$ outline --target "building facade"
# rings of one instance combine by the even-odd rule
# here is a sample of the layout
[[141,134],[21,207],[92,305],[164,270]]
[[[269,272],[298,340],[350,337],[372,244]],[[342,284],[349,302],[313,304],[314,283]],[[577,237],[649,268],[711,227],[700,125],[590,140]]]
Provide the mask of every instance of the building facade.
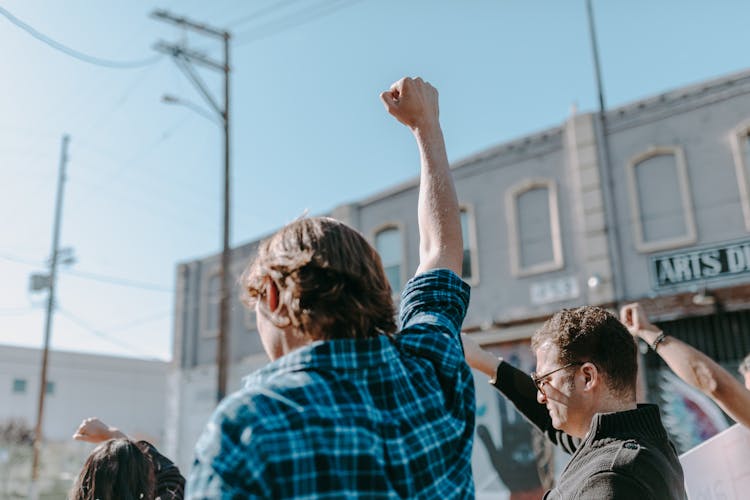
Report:
[[[44,444],[41,452],[41,492],[64,491],[69,488],[92,448],[92,444],[72,441],[72,435],[83,419],[89,417],[98,417],[107,423],[121,429],[133,438],[149,440],[158,446],[163,446],[165,433],[166,384],[169,364],[167,362],[59,351],[49,351],[49,357],[43,423]],[[36,423],[42,356],[42,350],[13,346],[0,346],[0,427],[6,429],[9,424],[32,431]],[[0,498],[24,498],[28,490],[27,482],[30,476],[30,447],[7,442],[5,431],[0,438]]]
[[[560,125],[481,152],[452,165],[461,209],[464,235],[464,278],[472,287],[471,303],[464,325],[465,331],[530,372],[534,365],[527,340],[542,321],[561,308],[594,304],[615,309],[626,302],[641,300],[654,319],[673,334],[701,348],[732,369],[750,349],[750,184],[750,71],[669,92],[607,111],[602,117],[597,113],[573,113]],[[218,255],[178,265],[174,366],[170,376],[172,399],[168,413],[169,443],[182,464],[187,465],[196,437],[213,407],[216,333],[218,322]],[[478,378],[478,435],[474,452],[477,492],[530,491],[546,487],[565,460],[554,455],[510,408]],[[393,288],[399,290],[418,265],[417,179],[368,198],[334,208],[330,215],[360,230],[378,250]],[[655,355],[644,353],[647,398],[670,408],[674,414],[665,416],[678,444],[685,449],[727,423],[699,396],[671,380]],[[231,339],[231,387],[238,388],[241,376],[266,362],[252,317],[233,296]],[[256,250],[257,240],[234,249],[232,272],[237,277]],[[499,455],[506,454],[518,473],[509,476],[493,466]],[[684,424],[684,416],[698,405],[703,413],[694,420],[710,424]]]

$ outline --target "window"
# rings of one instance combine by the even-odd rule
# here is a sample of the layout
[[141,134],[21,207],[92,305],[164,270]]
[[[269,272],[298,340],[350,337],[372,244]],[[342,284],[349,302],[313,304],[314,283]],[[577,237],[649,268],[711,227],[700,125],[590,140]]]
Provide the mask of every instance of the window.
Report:
[[46,384],[46,389],[45,391],[47,395],[53,395],[55,392],[55,383],[51,381],[47,381]]
[[462,233],[463,247],[463,253],[461,277],[466,281],[476,285],[478,282],[478,277],[476,251],[476,229],[473,209],[468,206],[462,206],[460,210],[460,220]]
[[402,266],[403,246],[401,232],[398,227],[390,226],[376,232],[375,239],[375,247],[380,256],[386,276],[394,293],[399,292],[402,286]]
[[528,179],[510,189],[506,197],[506,206],[509,232],[511,267],[511,274],[520,277],[562,269],[563,263],[556,184],[552,179]]
[[13,382],[12,388],[12,392],[16,394],[24,394],[26,393],[27,385],[27,381],[24,379],[14,379]]
[[649,252],[682,246],[696,242],[696,233],[686,164],[683,150],[678,147],[654,147],[630,160],[627,166],[627,172],[630,190],[635,246],[638,251]]
[[205,283],[204,306],[204,325],[203,332],[204,336],[214,336],[218,334],[219,326],[221,287],[221,276],[219,271],[210,276]]
[[736,172],[741,202],[746,229],[750,232],[750,129],[750,125],[746,122],[734,130],[731,138]]

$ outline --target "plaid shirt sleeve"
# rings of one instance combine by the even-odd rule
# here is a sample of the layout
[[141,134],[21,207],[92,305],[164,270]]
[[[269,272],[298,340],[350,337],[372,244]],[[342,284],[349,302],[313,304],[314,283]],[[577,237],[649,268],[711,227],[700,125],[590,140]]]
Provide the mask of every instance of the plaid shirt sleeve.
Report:
[[402,293],[400,315],[401,330],[397,336],[398,342],[405,351],[428,360],[432,363],[448,403],[459,411],[470,411],[473,407],[473,380],[470,369],[466,363],[460,338],[460,331],[469,303],[470,287],[455,273],[447,269],[436,269],[417,275],[407,283]]
[[407,283],[402,292],[400,314],[401,334],[426,333],[437,333],[447,335],[460,344],[460,331],[469,303],[470,288],[454,272],[447,269],[436,269],[415,276]]
[[271,498],[271,486],[266,483],[265,467],[267,463],[262,454],[261,447],[253,433],[253,419],[252,411],[246,400],[233,395],[222,402],[211,418],[196,446],[196,454],[187,485],[185,498],[194,500],[203,499],[226,499]]

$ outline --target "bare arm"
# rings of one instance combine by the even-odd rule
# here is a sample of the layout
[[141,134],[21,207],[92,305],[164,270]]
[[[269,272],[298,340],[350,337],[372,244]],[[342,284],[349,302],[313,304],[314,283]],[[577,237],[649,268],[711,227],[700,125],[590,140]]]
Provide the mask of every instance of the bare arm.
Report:
[[498,358],[492,353],[484,349],[475,341],[462,332],[461,337],[466,361],[469,366],[485,374],[492,380],[496,377],[498,367],[502,361],[502,358]]
[[[673,337],[667,336],[658,345],[656,351],[678,377],[710,397],[732,418],[745,426],[750,427],[750,392],[726,370],[704,353]],[[652,346],[663,332],[650,322],[639,303],[625,305],[621,311],[621,320],[632,334]]]
[[388,112],[409,128],[414,135],[420,152],[421,168],[418,213],[420,240],[420,262],[417,273],[437,268],[447,268],[460,275],[461,271],[463,248],[458,202],[446,152],[443,135],[439,122],[438,94],[436,89],[420,78],[403,78],[391,86],[390,90],[382,93],[381,98]]

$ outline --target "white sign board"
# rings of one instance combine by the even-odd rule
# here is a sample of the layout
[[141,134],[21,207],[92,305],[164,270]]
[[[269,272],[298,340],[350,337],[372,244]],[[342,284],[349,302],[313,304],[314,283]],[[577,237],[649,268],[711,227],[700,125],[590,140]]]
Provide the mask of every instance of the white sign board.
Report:
[[747,499],[750,494],[750,430],[741,425],[736,424],[680,456],[680,460],[683,467],[686,487],[690,500],[738,500]]
[[530,288],[530,299],[533,305],[539,305],[568,300],[577,298],[580,294],[580,292],[577,280],[573,275],[555,279],[531,283]]

